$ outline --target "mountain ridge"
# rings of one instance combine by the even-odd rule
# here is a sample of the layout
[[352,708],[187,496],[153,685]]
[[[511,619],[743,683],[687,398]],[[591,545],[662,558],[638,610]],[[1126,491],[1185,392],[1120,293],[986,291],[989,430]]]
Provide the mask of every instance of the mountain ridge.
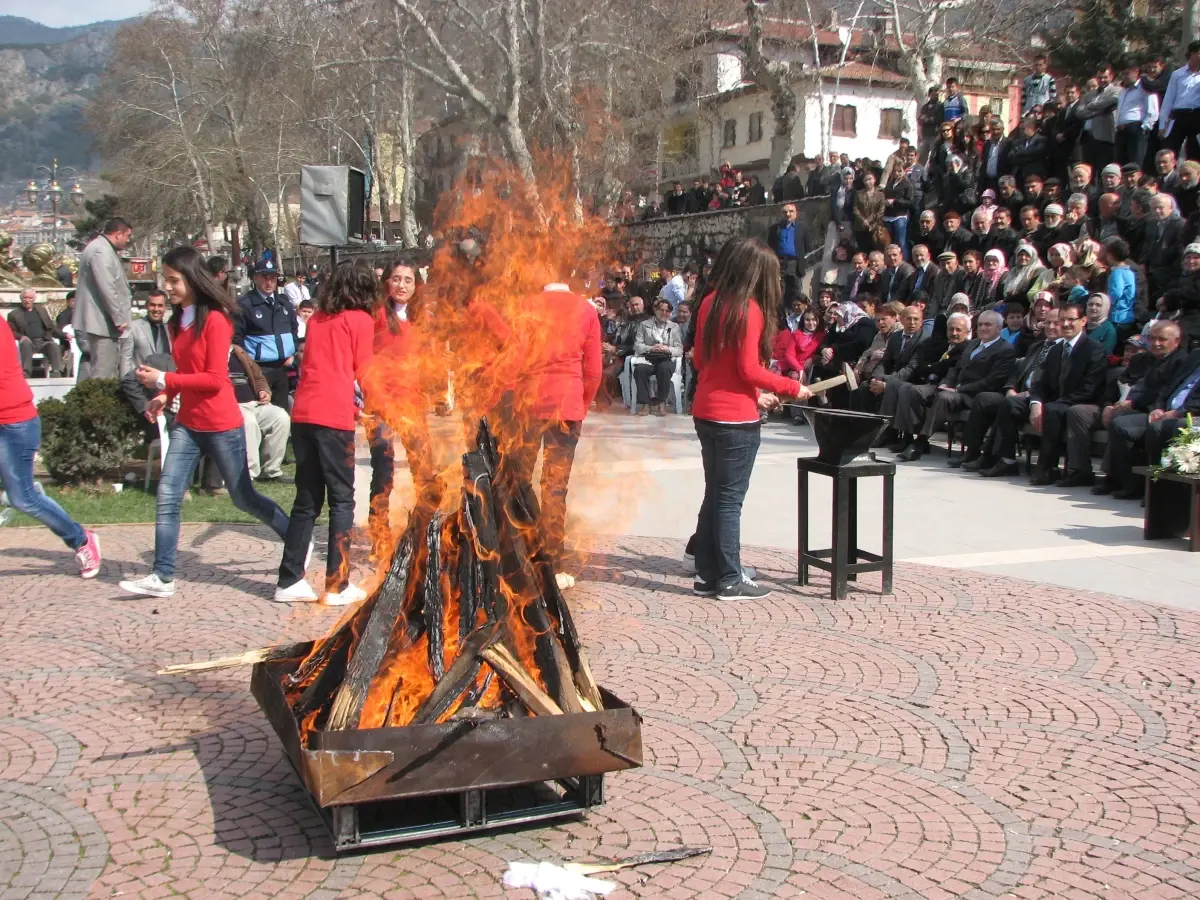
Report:
[[56,27],[45,25],[23,17],[11,15],[0,15],[0,48],[51,46],[64,43],[93,32],[114,33],[119,27],[131,19],[117,20],[105,20],[84,25]]

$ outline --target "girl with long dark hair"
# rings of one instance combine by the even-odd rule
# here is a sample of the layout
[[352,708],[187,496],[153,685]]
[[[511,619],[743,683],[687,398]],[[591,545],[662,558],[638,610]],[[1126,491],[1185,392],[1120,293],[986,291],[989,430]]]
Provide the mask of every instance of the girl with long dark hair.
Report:
[[275,598],[279,602],[314,601],[318,596],[305,580],[305,558],[312,539],[313,526],[328,493],[329,503],[329,533],[324,600],[327,605],[345,605],[365,598],[365,593],[349,581],[349,543],[354,515],[355,427],[357,412],[355,382],[363,383],[373,351],[374,325],[372,318],[377,286],[373,270],[363,259],[341,263],[317,297],[317,311],[307,322],[305,360],[293,403],[291,432],[296,462],[296,495],[287,531]]
[[[387,262],[384,266],[374,305],[374,353],[363,389],[366,410],[380,417],[389,398],[394,400],[398,391],[406,392],[398,419],[403,420],[398,435],[405,449],[418,503],[432,488],[434,475],[429,454],[430,439],[425,416],[426,406],[419,381],[421,373],[406,366],[414,339],[414,324],[420,284],[417,266],[407,259],[399,257]],[[390,497],[393,486],[395,465],[392,428],[380,418],[368,437],[371,458],[370,517],[372,540],[381,541],[388,533]]]
[[233,333],[234,306],[229,293],[214,280],[201,254],[191,247],[178,247],[162,257],[162,281],[176,311],[169,322],[176,372],[165,372],[143,365],[136,370],[136,378],[145,387],[160,391],[147,405],[146,418],[153,422],[173,397],[180,397],[180,409],[169,432],[169,445],[157,491],[154,564],[152,573],[142,579],[120,582],[124,591],[145,596],[169,597],[176,591],[174,573],[180,523],[180,505],[202,454],[218,467],[235,507],[267,524],[282,538],[288,530],[288,517],[276,503],[255,491],[248,467],[243,419],[229,375],[229,359]]
[[696,594],[729,600],[765,597],[770,591],[744,574],[740,557],[740,515],[761,437],[759,411],[779,405],[778,396],[803,399],[809,396],[808,389],[798,381],[767,370],[781,299],[781,278],[778,260],[765,243],[756,238],[735,238],[724,245],[717,257],[710,282],[711,292],[704,298],[695,317],[696,336],[694,360],[699,376],[692,412],[702,451],[705,491],[695,535]]

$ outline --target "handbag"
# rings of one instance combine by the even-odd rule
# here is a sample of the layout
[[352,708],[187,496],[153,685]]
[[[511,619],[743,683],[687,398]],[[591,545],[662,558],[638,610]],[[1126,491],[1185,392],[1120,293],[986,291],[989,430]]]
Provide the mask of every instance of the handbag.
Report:
[[671,358],[671,353],[668,351],[648,351],[644,354],[644,358],[649,362],[653,364],[667,360]]

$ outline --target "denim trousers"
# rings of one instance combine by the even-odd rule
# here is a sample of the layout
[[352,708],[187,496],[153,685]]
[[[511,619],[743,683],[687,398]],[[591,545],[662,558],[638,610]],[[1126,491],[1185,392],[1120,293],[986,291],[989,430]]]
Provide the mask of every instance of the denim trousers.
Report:
[[892,237],[893,242],[901,247],[904,259],[909,259],[910,255],[907,238],[907,233],[909,221],[907,214],[903,216],[893,216],[884,218],[884,222],[888,229]]
[[278,575],[278,587],[289,588],[304,578],[304,563],[316,519],[322,510],[327,493],[329,502],[329,533],[325,590],[338,594],[349,584],[349,547],[354,515],[355,435],[354,430],[341,430],[319,425],[293,422],[292,439],[296,462],[296,496],[286,530],[284,552]]
[[694,418],[694,425],[701,445],[705,490],[697,523],[695,558],[698,579],[723,589],[738,583],[742,577],[740,554],[740,516],[761,438],[761,425],[757,422],[744,424],[726,425]]
[[0,482],[7,493],[9,504],[15,509],[40,521],[73,550],[77,550],[87,542],[84,530],[55,501],[35,489],[33,474],[34,457],[41,440],[41,420],[37,415],[23,422],[0,425]]
[[201,456],[207,457],[219,470],[236,508],[257,518],[283,539],[288,529],[288,517],[276,503],[256,491],[249,473],[243,428],[212,432],[195,431],[176,422],[169,430],[169,446],[157,492],[154,565],[154,572],[165,582],[173,581],[180,526],[180,512],[183,496],[190,484]]

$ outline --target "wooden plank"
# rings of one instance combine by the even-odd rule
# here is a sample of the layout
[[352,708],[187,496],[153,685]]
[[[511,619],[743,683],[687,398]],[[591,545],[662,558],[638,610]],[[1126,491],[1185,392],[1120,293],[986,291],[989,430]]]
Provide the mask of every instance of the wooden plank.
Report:
[[157,670],[156,674],[165,675],[217,670],[255,664],[262,662],[305,657],[313,650],[314,640],[277,645],[246,651],[240,654],[201,661],[169,665]]
[[538,715],[563,715],[563,709],[537,685],[507,648],[500,643],[482,650],[480,654],[530,710]]
[[477,629],[468,636],[460,646],[459,654],[447,672],[438,682],[433,692],[417,711],[410,724],[433,724],[452,707],[454,701],[472,686],[478,677],[482,664],[481,652],[491,646],[500,636],[499,623],[491,622]]
[[423,597],[422,608],[428,640],[428,664],[435,683],[440,681],[445,674],[444,661],[445,638],[443,624],[443,609],[444,599],[441,587],[441,534],[444,521],[443,517],[435,514],[431,520],[425,536],[425,559],[422,586]]

